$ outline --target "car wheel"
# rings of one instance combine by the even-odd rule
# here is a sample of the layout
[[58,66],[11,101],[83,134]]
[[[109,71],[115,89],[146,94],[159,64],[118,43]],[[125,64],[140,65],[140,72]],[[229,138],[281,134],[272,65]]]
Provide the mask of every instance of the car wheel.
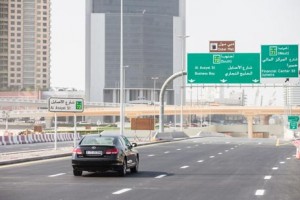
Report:
[[73,170],[73,175],[76,176],[81,176],[82,175],[82,171],[78,170],[73,169],[75,170]]
[[132,168],[130,169],[132,173],[137,173],[139,169],[139,160],[140,159],[136,158],[136,165]]
[[119,171],[119,175],[121,176],[125,176],[127,171],[127,166],[126,159],[124,159],[121,169]]

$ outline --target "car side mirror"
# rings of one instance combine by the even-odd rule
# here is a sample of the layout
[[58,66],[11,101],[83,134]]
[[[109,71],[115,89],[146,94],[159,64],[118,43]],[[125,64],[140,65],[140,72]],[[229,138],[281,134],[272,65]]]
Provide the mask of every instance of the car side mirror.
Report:
[[132,143],[132,147],[137,147],[139,145],[136,143]]

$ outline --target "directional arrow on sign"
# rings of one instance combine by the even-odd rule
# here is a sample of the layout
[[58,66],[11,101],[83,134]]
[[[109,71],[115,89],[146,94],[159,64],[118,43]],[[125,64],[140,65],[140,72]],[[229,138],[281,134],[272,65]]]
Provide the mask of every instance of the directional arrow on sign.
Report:
[[221,80],[219,80],[223,83],[227,82],[227,80],[223,79]]
[[190,79],[190,80],[188,81],[192,83],[196,81],[192,79]]
[[251,80],[255,83],[259,82],[259,80],[255,79],[253,80]]

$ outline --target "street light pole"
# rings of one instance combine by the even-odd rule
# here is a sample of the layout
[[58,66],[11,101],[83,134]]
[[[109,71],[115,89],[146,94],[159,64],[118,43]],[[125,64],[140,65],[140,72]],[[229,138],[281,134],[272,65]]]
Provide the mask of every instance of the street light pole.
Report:
[[[152,77],[150,78],[154,81],[153,94],[152,100],[154,109],[155,111],[155,96],[156,84],[156,80],[160,79],[158,78],[160,77]],[[154,127],[155,125],[155,112],[153,116],[154,122]]]
[[[181,125],[179,126],[181,127],[180,130],[183,131],[183,112],[184,96],[184,90],[185,86],[184,81],[184,76],[182,76],[181,79],[182,80],[181,87],[180,92],[181,90],[181,99],[180,101],[181,105],[180,122]],[[178,36],[181,40],[182,38],[182,58],[181,69],[182,75],[184,70],[185,67],[185,64],[186,60],[185,62],[186,42],[186,38],[190,37],[189,36],[183,35],[182,36]]]
[[123,59],[123,0],[120,0],[120,135],[123,135],[124,129],[124,84],[124,75],[123,70],[124,72]]

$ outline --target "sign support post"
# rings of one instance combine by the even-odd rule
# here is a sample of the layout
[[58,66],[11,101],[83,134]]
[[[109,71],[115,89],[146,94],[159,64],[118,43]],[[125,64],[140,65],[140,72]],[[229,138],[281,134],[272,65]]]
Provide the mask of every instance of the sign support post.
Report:
[[55,132],[54,139],[54,150],[57,150],[57,115],[55,111],[54,116],[55,114],[55,120],[54,124],[55,128],[54,127]]
[[76,113],[74,113],[74,133],[73,138],[74,146],[73,144],[74,148],[76,147],[76,143],[77,131],[77,124]]

